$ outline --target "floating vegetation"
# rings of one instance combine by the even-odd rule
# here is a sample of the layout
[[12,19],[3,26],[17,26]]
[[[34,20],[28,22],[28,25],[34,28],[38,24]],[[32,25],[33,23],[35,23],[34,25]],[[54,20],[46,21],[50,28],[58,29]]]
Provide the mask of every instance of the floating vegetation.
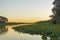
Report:
[[22,26],[14,27],[13,28],[14,30],[20,33],[22,32],[23,33],[27,33],[33,35],[34,34],[39,35],[43,35],[42,38],[43,39],[47,39],[45,38],[50,37],[50,40],[60,40],[60,25],[51,24],[47,23],[43,23],[41,24],[29,25]]

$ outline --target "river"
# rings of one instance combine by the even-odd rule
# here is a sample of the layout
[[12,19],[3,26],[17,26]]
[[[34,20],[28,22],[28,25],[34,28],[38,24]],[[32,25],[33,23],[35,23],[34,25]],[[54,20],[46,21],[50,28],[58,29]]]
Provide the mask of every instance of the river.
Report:
[[22,33],[18,32],[11,28],[13,27],[20,26],[24,25],[25,24],[20,24],[18,25],[14,25],[10,26],[12,25],[8,26],[0,26],[0,40],[42,40],[41,37],[41,35],[32,35],[24,33]]

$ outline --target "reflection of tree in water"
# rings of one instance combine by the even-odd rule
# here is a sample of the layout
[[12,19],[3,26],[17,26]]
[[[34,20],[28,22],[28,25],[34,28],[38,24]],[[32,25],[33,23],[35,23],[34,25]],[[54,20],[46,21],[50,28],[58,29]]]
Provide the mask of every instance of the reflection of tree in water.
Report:
[[7,32],[8,30],[3,23],[1,26],[0,24],[0,34],[3,34]]
[[49,27],[51,28],[45,27],[46,28],[40,27],[40,29],[37,25],[37,27],[33,26],[35,27],[29,26],[23,26],[19,27],[14,27],[13,29],[19,33],[23,32],[21,33],[27,33],[33,35],[34,34],[38,35],[42,35],[42,40],[48,40],[48,37],[51,38],[49,40],[60,40],[60,29],[58,27],[58,29],[54,27]]

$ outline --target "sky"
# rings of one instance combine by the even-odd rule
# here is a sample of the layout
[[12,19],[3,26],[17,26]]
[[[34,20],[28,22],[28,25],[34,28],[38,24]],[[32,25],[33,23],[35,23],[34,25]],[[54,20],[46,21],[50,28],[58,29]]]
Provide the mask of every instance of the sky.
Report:
[[3,16],[8,18],[10,20],[8,21],[17,22],[34,22],[38,21],[49,20],[50,19],[49,15],[53,14],[52,13],[51,9],[53,8],[53,4],[51,3],[55,0],[0,0],[0,16]]

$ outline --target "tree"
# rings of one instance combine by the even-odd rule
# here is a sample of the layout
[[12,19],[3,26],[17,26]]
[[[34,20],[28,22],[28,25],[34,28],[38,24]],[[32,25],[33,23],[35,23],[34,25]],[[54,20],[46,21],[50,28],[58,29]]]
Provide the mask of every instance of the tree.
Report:
[[54,24],[57,24],[55,23],[60,24],[60,0],[55,0],[53,3],[54,6],[52,10],[53,14],[53,15],[52,19]]
[[0,23],[4,23],[8,22],[8,19],[6,17],[0,16]]

